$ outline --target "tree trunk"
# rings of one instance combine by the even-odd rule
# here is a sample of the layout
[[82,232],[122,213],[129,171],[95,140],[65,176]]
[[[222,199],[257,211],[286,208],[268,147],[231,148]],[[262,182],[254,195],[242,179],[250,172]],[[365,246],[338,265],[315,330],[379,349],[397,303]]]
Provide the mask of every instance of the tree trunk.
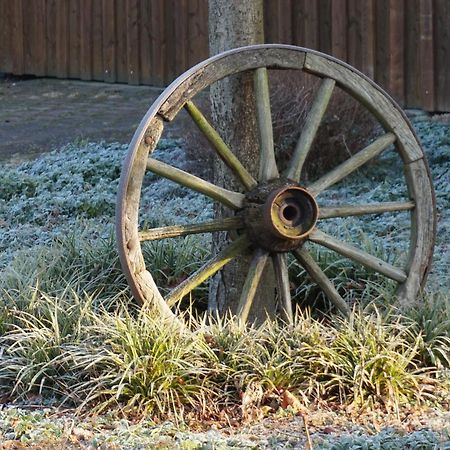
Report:
[[[259,152],[255,103],[253,87],[253,73],[243,73],[220,81],[211,86],[210,95],[213,122],[222,137],[242,163],[257,180],[259,165]],[[263,0],[209,0],[209,32],[210,54],[213,55],[232,48],[264,42],[263,29]],[[249,256],[239,258],[225,267],[211,282],[209,300],[210,309],[217,310],[221,313],[229,310],[235,314],[251,258]],[[275,285],[272,265],[268,263],[250,313],[249,321],[262,322],[268,315],[272,316],[275,309]],[[233,190],[243,190],[225,165],[220,161],[216,161],[214,168],[214,177],[217,184]],[[218,251],[226,240],[225,236],[217,234],[213,243],[214,251]],[[227,209],[217,206],[216,216],[225,216],[230,214]]]

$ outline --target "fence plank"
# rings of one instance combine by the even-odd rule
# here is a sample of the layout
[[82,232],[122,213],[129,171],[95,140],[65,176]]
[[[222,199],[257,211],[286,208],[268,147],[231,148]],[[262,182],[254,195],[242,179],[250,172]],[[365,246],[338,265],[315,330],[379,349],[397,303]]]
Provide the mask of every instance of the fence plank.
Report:
[[347,9],[347,4],[346,0],[332,0],[331,5],[330,17],[331,25],[331,54],[336,57],[345,61],[348,59],[347,46],[347,35],[348,29],[347,18],[348,14]]
[[388,5],[389,37],[389,52],[390,58],[386,69],[387,75],[387,88],[392,96],[403,106],[405,99],[404,90],[405,92],[404,77],[404,19],[405,7],[404,0],[390,0]]
[[420,38],[419,15],[419,0],[410,0],[412,5],[406,9],[406,28],[405,32],[406,46],[405,52],[406,62],[405,78],[406,96],[405,103],[412,108],[420,108],[421,102],[420,64],[420,49],[419,42]]
[[176,45],[182,45],[182,43],[178,42],[173,46],[173,39],[175,35],[175,17],[180,13],[177,0],[166,0],[163,4],[163,22],[164,26],[163,33],[163,40],[162,45],[164,60],[164,80],[171,81],[177,76],[177,69],[175,64],[176,58]]
[[24,56],[24,34],[23,13],[23,9],[22,0],[17,0],[12,4],[14,5],[13,16],[13,35],[14,37],[12,41],[13,43],[13,73],[17,74],[21,74],[25,73]]
[[325,53],[330,54],[332,49],[331,46],[331,31],[332,27],[331,22],[332,18],[331,13],[331,0],[318,0],[319,4],[319,22],[318,26],[319,30],[319,50]]
[[361,23],[361,14],[362,0],[348,0],[347,5],[347,20],[348,24],[347,35],[348,43],[347,60],[351,65],[360,70],[362,70],[362,37],[363,33]]
[[291,18],[292,26],[292,44],[300,46],[305,46],[305,38],[304,15],[303,8],[304,4],[304,0],[293,1]]
[[434,56],[436,85],[435,83],[435,110],[440,111],[450,111],[450,29],[449,25],[450,17],[450,2],[447,0],[435,0],[434,5],[434,34],[435,38],[434,45],[435,51]]
[[45,75],[46,71],[46,29],[45,24],[46,20],[45,7],[45,1],[41,0],[24,3],[22,15],[24,31],[26,30],[23,35],[23,43],[24,73],[33,74],[40,76]]
[[55,3],[56,11],[56,44],[55,48],[56,54],[56,76],[60,78],[67,78],[69,73],[69,8],[68,1],[64,0],[60,0]]
[[81,36],[80,17],[81,11],[80,4],[80,0],[70,0],[69,3],[69,77],[74,78],[80,78],[81,74],[80,65],[80,44]]
[[164,17],[166,12],[165,9],[165,4],[164,0],[153,0],[151,3],[151,43],[152,41],[151,51],[153,66],[152,75],[153,73],[153,83],[157,86],[163,86],[167,81],[165,74],[165,65],[166,54],[165,50],[166,46],[165,33],[165,29],[164,27],[165,21]]
[[375,34],[376,38],[375,45],[375,81],[388,91],[389,79],[389,75],[388,71],[390,62],[389,34],[390,30],[389,27],[389,0],[375,0]]
[[116,65],[116,81],[125,83],[128,82],[128,71],[127,48],[128,46],[127,41],[128,37],[127,26],[127,4],[128,0],[115,0],[115,33],[114,46]]
[[81,0],[80,23],[80,78],[83,80],[88,80],[93,79],[93,12],[92,0]]
[[303,39],[303,46],[309,48],[318,50],[320,46],[319,41],[319,4],[317,1],[303,0],[299,0],[299,8],[301,16],[301,25],[304,30]]
[[46,74],[47,76],[56,77],[58,72],[57,63],[57,59],[56,42],[57,38],[56,27],[56,4],[58,0],[46,0],[46,51],[47,57],[46,66],[47,70]]
[[139,49],[140,75],[140,82],[144,84],[152,84],[152,78],[151,41],[151,6],[150,1],[142,0],[140,1],[139,20],[139,37],[140,45]]
[[101,1],[97,0],[93,0],[92,9],[92,71],[94,80],[104,80],[105,75],[103,47],[104,49],[103,40],[103,6]]
[[362,71],[374,80],[375,76],[375,45],[376,41],[375,26],[375,0],[366,0],[362,6],[362,38],[361,42],[362,50],[361,48],[362,56]]
[[430,111],[435,110],[434,99],[434,63],[433,40],[433,5],[432,0],[421,0],[419,4],[420,30],[420,52],[421,88],[422,97],[420,102],[423,108]]
[[12,33],[13,25],[13,20],[14,15],[13,8],[13,3],[9,0],[0,0],[0,71],[7,72],[13,72],[13,49],[12,41],[13,31]]
[[188,40],[189,44],[188,49],[188,59],[187,64],[189,68],[201,61],[208,57],[208,25],[207,0],[188,0]]
[[173,21],[174,33],[172,38],[174,41],[172,45],[174,48],[174,64],[175,70],[173,71],[174,77],[179,75],[188,69],[188,49],[189,45],[188,28],[188,6],[186,0],[173,0],[173,7],[176,12],[174,15],[168,14],[169,17],[173,15]]
[[139,0],[128,0],[126,4],[127,10],[127,61],[128,83],[133,84],[139,84],[140,80],[140,66],[139,61],[140,57],[140,36],[139,29],[140,27]]
[[116,43],[117,39],[115,21],[116,7],[115,9],[116,0],[103,0],[102,5],[103,6],[102,11],[103,49],[103,70],[104,72],[103,77],[104,81],[111,82],[117,81]]
[[283,43],[290,44],[292,41],[292,21],[290,15],[285,13],[288,11],[292,11],[293,6],[291,0],[264,0],[264,28],[265,42],[270,43]]

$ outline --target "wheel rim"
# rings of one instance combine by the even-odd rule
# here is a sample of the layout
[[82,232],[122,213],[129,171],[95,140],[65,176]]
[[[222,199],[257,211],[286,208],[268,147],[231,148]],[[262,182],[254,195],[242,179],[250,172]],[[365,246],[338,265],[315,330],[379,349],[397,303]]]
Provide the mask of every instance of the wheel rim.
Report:
[[[272,259],[280,301],[286,320],[292,321],[292,311],[286,252],[291,251],[299,263],[339,310],[347,315],[349,307],[303,244],[306,240],[330,249],[397,282],[401,302],[416,298],[425,281],[432,255],[435,230],[435,204],[428,166],[423,152],[411,126],[403,112],[388,95],[366,77],[343,62],[315,51],[287,45],[260,45],[237,49],[215,56],[194,67],[174,81],[160,96],[145,115],[131,142],[121,175],[116,216],[116,232],[121,263],[134,297],[140,302],[153,305],[162,317],[177,320],[171,308],[176,302],[243,252],[253,251],[253,255],[237,313],[244,321],[248,317],[259,281],[268,260]],[[254,178],[238,160],[191,100],[198,92],[218,80],[244,70],[253,70],[260,144],[261,161],[258,179]],[[367,108],[383,126],[385,133],[359,152],[307,186],[302,186],[300,174],[335,87],[339,87]],[[147,170],[151,171],[204,194],[234,211],[234,217],[184,226],[169,226],[142,232],[138,228],[138,214],[143,178]],[[164,121],[172,121],[183,107],[241,183],[244,193],[226,190],[166,164],[148,157],[155,148],[163,130]],[[195,273],[174,289],[164,299],[146,268],[140,242],[190,234],[192,233],[239,230],[239,236]],[[267,68],[302,70],[321,78],[321,84],[313,101],[294,153],[285,172],[279,173],[274,154]],[[399,268],[316,229],[316,221],[334,217],[383,213],[392,211],[411,211],[411,232],[409,256],[405,268]],[[359,168],[388,148],[393,143],[402,158],[409,198],[399,202],[386,202],[363,205],[344,205],[334,208],[318,208],[316,200],[321,193]],[[258,196],[259,205],[255,208],[254,199]]]

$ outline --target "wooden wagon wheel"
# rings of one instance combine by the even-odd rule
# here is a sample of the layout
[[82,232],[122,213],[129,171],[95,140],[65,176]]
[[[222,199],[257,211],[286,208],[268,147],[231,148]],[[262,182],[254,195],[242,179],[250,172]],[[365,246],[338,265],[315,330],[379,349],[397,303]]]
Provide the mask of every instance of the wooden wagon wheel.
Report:
[[[245,252],[253,254],[238,308],[238,315],[246,321],[263,270],[268,261],[272,261],[277,282],[277,291],[287,320],[292,320],[292,313],[286,254],[291,252],[329,299],[344,313],[348,313],[349,307],[302,243],[309,241],[324,246],[397,282],[399,297],[408,300],[415,299],[424,283],[429,267],[434,243],[435,225],[434,195],[427,163],[419,143],[405,115],[392,99],[368,78],[343,62],[315,51],[289,45],[257,45],[227,51],[198,64],[174,81],[160,96],[145,115],[131,142],[121,175],[117,209],[117,237],[121,263],[134,296],[140,302],[154,305],[162,317],[176,319],[171,307],[184,296],[225,266],[232,259]],[[257,180],[250,174],[203,116],[191,100],[198,92],[220,79],[243,71],[253,71],[260,144],[260,168]],[[369,110],[381,124],[384,133],[366,147],[309,185],[304,186],[299,176],[332,94],[337,85]],[[191,174],[149,157],[161,136],[165,121],[172,121],[183,106],[209,140],[217,153],[241,182],[243,192],[235,192],[214,185]],[[214,199],[234,211],[233,217],[181,226],[168,226],[140,232],[138,228],[138,215],[143,177],[148,170]],[[300,137],[286,171],[279,174],[274,152],[267,69],[299,69],[318,77],[322,81],[313,100]],[[143,240],[166,239],[190,234],[237,230],[237,238],[163,298],[145,265],[140,244]],[[399,268],[319,230],[320,221],[328,218],[385,213],[394,211],[410,211],[411,225],[409,257],[405,267]],[[402,160],[409,197],[401,201],[359,205],[345,204],[335,207],[320,207],[320,193],[356,170],[388,148],[393,143]]]

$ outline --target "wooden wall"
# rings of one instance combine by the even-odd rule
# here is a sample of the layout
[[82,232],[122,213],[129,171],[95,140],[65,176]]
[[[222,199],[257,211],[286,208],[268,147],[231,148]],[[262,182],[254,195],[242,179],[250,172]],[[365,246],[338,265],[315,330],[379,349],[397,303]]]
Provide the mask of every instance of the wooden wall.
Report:
[[[165,85],[191,66],[207,57],[207,0],[0,0],[0,72],[138,84]],[[405,107],[425,109],[431,111],[450,111],[450,0],[265,0],[265,42],[290,43],[320,50],[347,61],[371,77],[389,92]]]

